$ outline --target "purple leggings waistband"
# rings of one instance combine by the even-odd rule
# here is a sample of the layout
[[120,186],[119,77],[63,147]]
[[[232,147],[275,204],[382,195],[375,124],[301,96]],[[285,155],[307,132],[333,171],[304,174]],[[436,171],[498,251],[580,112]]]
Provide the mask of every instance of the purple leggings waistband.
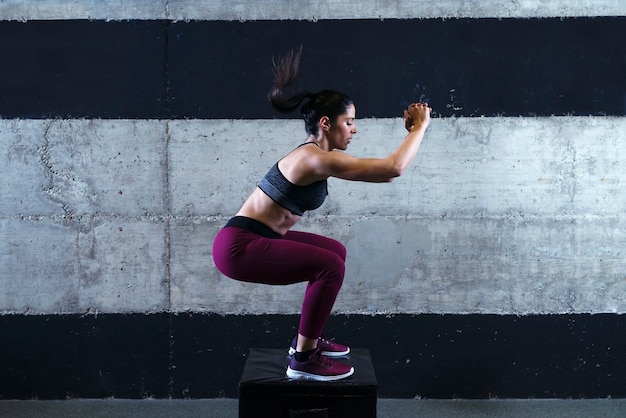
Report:
[[281,235],[277,233],[270,228],[266,225],[254,219],[248,217],[240,216],[235,216],[229,220],[225,226],[228,227],[235,227],[243,229],[260,235],[267,238],[281,238]]

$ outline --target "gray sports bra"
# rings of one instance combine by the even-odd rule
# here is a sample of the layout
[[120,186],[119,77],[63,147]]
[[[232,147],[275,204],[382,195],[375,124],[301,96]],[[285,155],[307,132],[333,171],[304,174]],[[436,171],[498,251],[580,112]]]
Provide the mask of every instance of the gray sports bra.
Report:
[[319,208],[323,203],[328,194],[327,185],[327,180],[318,181],[305,186],[295,185],[285,178],[278,167],[276,162],[260,182],[258,187],[275,202],[292,213],[301,216],[303,215],[305,211]]

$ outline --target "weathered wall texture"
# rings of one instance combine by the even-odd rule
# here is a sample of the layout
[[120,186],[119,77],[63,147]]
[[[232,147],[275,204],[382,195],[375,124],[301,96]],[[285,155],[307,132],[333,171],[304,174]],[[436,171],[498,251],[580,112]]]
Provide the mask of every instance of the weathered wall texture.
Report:
[[581,0],[573,2],[561,1],[526,0],[496,0],[482,1],[442,0],[434,2],[420,1],[401,2],[381,0],[367,0],[351,1],[348,8],[343,0],[330,0],[314,2],[301,2],[286,0],[260,0],[253,2],[247,0],[219,1],[189,0],[133,0],[129,1],[113,0],[39,0],[35,3],[22,0],[3,0],[0,4],[0,15],[3,19],[18,20],[59,19],[153,19],[190,20],[243,20],[286,19],[305,20],[328,19],[380,19],[488,17],[564,17],[587,16],[622,16],[626,7],[626,0]]
[[405,175],[390,184],[368,184],[329,180],[330,196],[321,208],[306,215],[297,228],[332,236],[348,246],[347,276],[325,332],[354,347],[370,348],[381,397],[428,398],[616,398],[626,396],[626,366],[619,354],[626,352],[626,184],[626,0],[353,1],[233,0],[0,0],[0,399],[238,397],[238,381],[251,347],[286,347],[296,332],[303,285],[276,287],[238,283],[217,273],[211,258],[211,240],[276,159],[306,139],[301,121],[274,114],[265,99],[271,76],[271,56],[302,44],[305,52],[299,82],[307,89],[338,88],[356,99],[358,132],[348,151],[355,156],[384,156],[404,138],[402,109],[415,100],[428,100],[436,112],[417,158]]
[[[342,313],[492,313],[505,314],[626,312],[626,240],[625,229],[626,189],[622,178],[626,168],[626,119],[622,117],[435,118],[415,162],[405,176],[391,184],[377,185],[331,181],[331,196],[321,209],[307,215],[298,227],[339,238],[349,249],[347,280],[335,309]],[[301,122],[281,120],[173,120],[31,119],[0,119],[0,294],[0,312],[49,314],[95,312],[138,312],[297,313],[302,296],[300,287],[271,288],[234,282],[218,274],[211,261],[211,240],[275,159],[304,139]],[[521,1],[406,3],[363,1],[346,8],[344,2],[330,1],[295,7],[292,1],[235,2],[155,1],[39,1],[36,6],[27,1],[0,1],[1,20],[110,19],[222,20],[495,17],[618,16],[626,13],[624,1],[551,2]],[[401,119],[373,118],[359,121],[360,131],[349,152],[359,156],[385,156],[404,136]]]
[[[621,215],[626,199],[620,178],[625,163],[626,125],[622,118],[505,118],[497,120],[475,119],[434,120],[416,162],[405,175],[391,184],[376,185],[335,181],[330,184],[330,197],[324,206],[301,222],[303,228],[336,237],[348,246],[348,277],[336,308],[340,311],[362,313],[399,312],[506,313],[625,312],[626,277],[624,220]],[[277,153],[290,148],[300,123],[266,122],[267,129],[251,138],[244,122],[206,129],[204,121],[172,126],[171,185],[186,184],[182,189],[172,188],[173,211],[177,216],[185,212],[198,216],[232,214],[264,168],[250,170],[251,160],[259,167],[268,167]],[[172,256],[190,257],[186,263],[172,263],[172,299],[174,308],[230,312],[258,311],[284,313],[299,305],[300,291],[241,284],[216,276],[218,287],[203,285],[206,270],[212,271],[207,243],[221,219],[207,230],[185,226],[180,236],[178,227],[173,227]],[[381,156],[404,135],[401,120],[360,120],[360,132],[351,145],[352,152],[365,156]],[[222,145],[213,146],[214,131],[224,131]],[[211,184],[210,178],[223,177],[224,185]],[[230,158],[218,152],[224,144]],[[204,260],[205,267],[197,270],[197,261]],[[274,139],[270,146],[264,139],[266,134]]]
[[[623,214],[626,198],[622,177],[626,163],[626,120],[612,117],[556,118],[434,118],[416,160],[404,176],[389,185],[330,181],[330,197],[320,209],[305,216],[299,228],[332,236],[346,244],[349,256],[346,281],[335,310],[344,313],[493,313],[505,314],[626,312],[626,238]],[[4,313],[48,313],[188,311],[230,313],[297,313],[302,295],[298,285],[281,288],[237,283],[218,274],[211,261],[211,240],[275,159],[298,143],[303,131],[301,121],[201,120],[170,121],[138,120],[4,120],[0,122],[1,156],[0,250],[2,267],[0,305]],[[383,156],[404,137],[402,119],[358,120],[359,132],[350,147],[351,154],[365,156]]]

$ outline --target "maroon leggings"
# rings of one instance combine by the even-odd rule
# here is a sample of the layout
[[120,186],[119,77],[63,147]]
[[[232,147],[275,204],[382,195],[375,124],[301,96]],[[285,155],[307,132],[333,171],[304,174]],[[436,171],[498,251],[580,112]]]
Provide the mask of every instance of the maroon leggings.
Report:
[[270,237],[238,227],[226,226],[217,235],[213,244],[213,259],[220,272],[229,277],[241,281],[277,285],[285,285],[308,281],[303,302],[299,327],[299,333],[308,338],[316,339],[321,335],[343,281],[345,270],[346,249],[341,243],[333,239],[310,233],[294,231],[287,232],[284,236]]

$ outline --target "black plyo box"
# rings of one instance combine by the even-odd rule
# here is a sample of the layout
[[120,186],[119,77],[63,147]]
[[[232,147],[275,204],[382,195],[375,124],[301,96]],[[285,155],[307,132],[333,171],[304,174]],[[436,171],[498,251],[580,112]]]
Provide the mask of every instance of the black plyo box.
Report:
[[377,383],[368,349],[352,349],[348,357],[336,360],[353,366],[355,370],[353,375],[345,379],[329,382],[324,382],[300,379],[290,379],[286,377],[286,369],[290,361],[285,350],[275,349],[251,348],[239,386],[239,418],[324,417],[332,418],[349,417],[376,417]]

